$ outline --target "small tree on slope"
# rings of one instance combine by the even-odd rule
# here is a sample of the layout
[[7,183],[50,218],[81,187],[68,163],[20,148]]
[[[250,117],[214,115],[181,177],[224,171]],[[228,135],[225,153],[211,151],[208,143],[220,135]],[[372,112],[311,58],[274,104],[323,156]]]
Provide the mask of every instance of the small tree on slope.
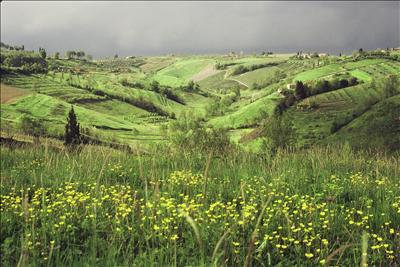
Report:
[[71,106],[71,110],[69,112],[65,129],[65,145],[76,145],[80,143],[80,136],[79,123],[77,122],[77,118],[73,108],[73,106]]
[[274,114],[264,121],[262,127],[264,137],[263,146],[263,150],[272,155],[276,153],[278,149],[286,149],[290,148],[295,145],[296,137],[296,132],[292,122],[287,116],[277,109]]

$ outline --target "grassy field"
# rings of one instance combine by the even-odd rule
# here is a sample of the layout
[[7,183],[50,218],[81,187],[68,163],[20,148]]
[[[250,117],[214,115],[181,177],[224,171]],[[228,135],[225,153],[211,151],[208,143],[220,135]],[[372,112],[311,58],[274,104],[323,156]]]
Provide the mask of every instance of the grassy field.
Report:
[[[10,119],[17,119],[22,114],[28,114],[34,117],[39,118],[53,126],[51,127],[63,129],[64,121],[70,108],[70,105],[53,97],[41,94],[33,94],[19,99],[19,101],[2,108],[2,115],[4,114],[5,118]],[[127,121],[114,116],[113,116],[87,109],[83,107],[77,106],[76,109],[77,116],[79,116],[84,125],[90,125],[93,127],[100,127],[106,125],[109,127],[117,129],[123,129],[130,130],[134,128],[132,124]]]
[[211,90],[213,92],[223,90],[225,90],[237,87],[242,89],[247,88],[242,84],[241,84],[236,81],[228,79],[225,79],[226,72],[224,71],[223,71],[218,73],[204,79],[198,82],[202,89],[203,88],[207,90]]
[[161,70],[157,72],[153,79],[164,85],[175,86],[186,85],[189,81],[193,79],[192,77],[194,76],[210,64],[214,64],[214,61],[209,59],[199,59],[195,58],[191,59],[179,60],[175,63],[166,67]]
[[268,95],[257,100],[237,110],[232,113],[210,119],[209,123],[217,127],[225,127],[229,126],[230,127],[235,128],[243,126],[250,124],[254,124],[254,120],[258,118],[263,113],[267,114],[271,114],[276,104],[277,97],[273,95]]
[[[1,210],[2,262],[4,266],[21,264],[62,266],[81,265],[123,266],[174,265],[243,265],[249,260],[257,265],[262,262],[268,265],[300,265],[304,266],[327,265],[351,266],[360,264],[365,245],[368,262],[374,265],[393,265],[398,259],[400,232],[400,185],[398,179],[400,173],[398,157],[392,157],[355,152],[346,147],[319,148],[291,153],[280,151],[274,160],[244,153],[233,153],[228,157],[209,160],[183,157],[178,153],[153,151],[151,156],[135,156],[96,147],[87,147],[78,154],[67,154],[63,151],[41,148],[2,149],[1,174]],[[368,237],[367,245],[362,241]]]
[[248,87],[252,86],[254,84],[260,84],[260,85],[273,83],[275,76],[276,71],[280,69],[277,67],[266,67],[242,74],[236,77],[235,78],[243,83],[248,85]]
[[350,74],[360,80],[369,82],[370,80],[371,82],[372,78],[369,74],[364,71],[359,69],[355,69],[355,70],[350,71]]
[[299,74],[294,77],[294,80],[305,81],[312,80],[326,76],[343,71],[344,70],[341,66],[340,64],[332,64],[303,72]]
[[362,79],[360,80],[365,80],[365,74],[363,75],[358,69],[386,62],[390,62],[383,59],[365,59],[365,60],[353,62],[348,62],[344,64],[334,63],[335,64],[330,64],[326,66],[320,67],[300,73],[295,76],[294,80],[304,81],[308,81],[338,73],[349,71],[351,73],[355,71],[355,77]]
[[[334,142],[339,138],[344,138],[354,145],[360,148],[368,146],[375,142],[374,147],[384,147],[388,141],[395,142],[400,144],[400,137],[398,133],[400,130],[400,125],[391,123],[395,118],[399,118],[400,114],[400,109],[396,108],[400,105],[400,94],[380,102],[372,106],[372,108],[368,110],[360,116],[356,118],[325,140],[326,143]],[[383,129],[380,133],[377,129]],[[391,117],[387,116],[392,113]]]

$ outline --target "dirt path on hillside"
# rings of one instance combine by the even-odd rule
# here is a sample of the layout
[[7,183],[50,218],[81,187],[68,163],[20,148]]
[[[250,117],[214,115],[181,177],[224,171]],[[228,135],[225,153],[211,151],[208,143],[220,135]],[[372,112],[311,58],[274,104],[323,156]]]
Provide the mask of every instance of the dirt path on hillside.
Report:
[[244,86],[248,88],[250,87],[246,84],[236,79],[232,78],[229,79],[235,81]]
[[13,99],[26,94],[28,93],[26,91],[9,85],[1,84],[0,85],[0,101],[2,104],[10,102]]
[[211,65],[208,65],[204,68],[198,73],[196,75],[192,76],[191,80],[194,80],[192,81],[197,82],[215,74],[221,71],[216,69],[215,69],[213,64],[209,64]]

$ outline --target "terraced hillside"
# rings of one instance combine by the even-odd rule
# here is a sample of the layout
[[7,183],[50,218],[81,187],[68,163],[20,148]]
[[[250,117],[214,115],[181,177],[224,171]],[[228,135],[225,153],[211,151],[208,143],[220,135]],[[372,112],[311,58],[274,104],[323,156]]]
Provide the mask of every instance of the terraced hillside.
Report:
[[[386,94],[384,82],[389,75],[400,77],[400,62],[394,56],[366,57],[332,56],[304,59],[291,55],[227,55],[138,57],[131,59],[99,60],[95,61],[58,59],[49,58],[43,63],[49,65],[46,72],[30,73],[18,67],[2,66],[2,92],[1,121],[17,129],[19,120],[26,115],[39,118],[47,124],[49,135],[62,136],[68,110],[72,104],[75,108],[81,125],[96,137],[124,144],[144,143],[165,140],[164,131],[170,121],[178,120],[183,113],[202,118],[207,126],[228,129],[233,141],[246,147],[259,148],[259,135],[252,133],[258,129],[264,119],[273,115],[277,107],[291,94],[295,94],[294,82],[300,81],[312,87],[324,81],[335,81],[356,79],[356,83],[341,88],[324,91],[316,91],[304,98],[291,100],[284,111],[292,120],[297,133],[297,145],[306,146],[321,142],[341,142],[345,140],[355,144],[367,138],[369,131],[361,127],[379,108],[389,102],[393,109],[400,107],[398,82],[391,95]],[[369,142],[372,146],[382,145],[379,140]],[[240,142],[245,135],[253,136],[246,142]],[[377,123],[383,122],[385,116],[381,114]],[[384,139],[376,134],[374,139]],[[11,51],[5,51],[5,55],[11,55]]]

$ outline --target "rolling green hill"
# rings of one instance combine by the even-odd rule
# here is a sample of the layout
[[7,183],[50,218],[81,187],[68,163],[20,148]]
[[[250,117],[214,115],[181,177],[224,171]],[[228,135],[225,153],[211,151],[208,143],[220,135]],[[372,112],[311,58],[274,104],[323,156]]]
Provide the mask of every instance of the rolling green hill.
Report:
[[171,86],[178,86],[187,84],[189,80],[191,80],[193,76],[200,72],[204,68],[208,65],[214,63],[214,60],[210,59],[196,58],[191,58],[187,59],[182,59],[160,70],[154,75],[153,79],[157,81],[161,84]]
[[[23,114],[43,119],[49,127],[49,131],[56,135],[62,135],[67,113],[71,105],[75,106],[81,126],[89,128],[102,138],[112,138],[118,142],[131,144],[138,140],[142,142],[153,141],[145,136],[154,135],[157,140],[163,140],[163,128],[185,112],[194,117],[201,117],[207,126],[219,128],[238,129],[232,136],[232,141],[238,141],[244,135],[250,133],[260,125],[262,120],[272,115],[277,106],[284,97],[281,93],[285,90],[293,94],[295,89],[286,86],[299,80],[309,84],[319,80],[327,80],[354,77],[360,81],[358,85],[321,93],[296,101],[285,111],[292,120],[297,132],[297,145],[306,146],[316,143],[349,141],[360,146],[358,135],[366,134],[361,125],[368,122],[364,118],[370,118],[387,97],[382,87],[382,82],[390,75],[400,76],[400,62],[387,56],[374,58],[340,57],[332,56],[321,58],[300,59],[288,54],[268,56],[247,55],[241,56],[236,55],[139,57],[132,59],[104,60],[95,61],[56,59],[49,58],[45,61],[49,69],[46,73],[28,73],[21,67],[14,67],[2,64],[2,85],[11,99],[13,95],[8,88],[15,88],[15,95],[27,94],[1,104],[1,121],[16,127]],[[27,54],[27,58],[38,57],[34,52],[11,52],[3,49],[5,57],[10,57]],[[260,141],[256,135],[256,139],[243,145],[255,148],[259,147]],[[195,80],[196,88],[192,91],[185,89],[190,80]],[[399,103],[396,96],[389,101],[395,109]],[[162,90],[151,87],[154,81],[158,82]],[[382,143],[379,141],[370,141],[375,146]],[[212,115],[209,110],[213,104],[215,109]],[[233,75],[239,68],[242,73]],[[361,130],[347,130],[348,128]]]
[[361,115],[351,121],[335,133],[324,140],[325,143],[335,142],[339,142],[344,139],[348,142],[359,148],[368,147],[387,147],[393,150],[400,150],[400,134],[399,136],[400,128],[400,95],[396,95],[379,102],[371,107]]

